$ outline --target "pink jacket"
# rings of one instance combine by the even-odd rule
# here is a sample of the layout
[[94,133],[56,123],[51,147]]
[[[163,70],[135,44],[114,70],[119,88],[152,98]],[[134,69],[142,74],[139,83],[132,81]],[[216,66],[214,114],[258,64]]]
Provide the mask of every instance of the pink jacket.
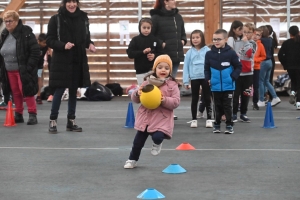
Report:
[[[147,131],[151,133],[151,132],[160,131],[164,133],[167,139],[171,139],[173,133],[174,125],[174,121],[173,116],[174,118],[173,110],[179,106],[180,102],[180,93],[178,85],[175,81],[171,80],[167,80],[164,84],[159,87],[165,99],[158,108],[151,110],[146,108],[142,105],[139,106],[136,116],[134,129],[144,132],[148,125]],[[136,103],[140,103],[139,97],[135,95],[137,91],[136,89],[131,96],[132,101]],[[144,81],[142,85],[143,86],[148,84],[148,81]]]

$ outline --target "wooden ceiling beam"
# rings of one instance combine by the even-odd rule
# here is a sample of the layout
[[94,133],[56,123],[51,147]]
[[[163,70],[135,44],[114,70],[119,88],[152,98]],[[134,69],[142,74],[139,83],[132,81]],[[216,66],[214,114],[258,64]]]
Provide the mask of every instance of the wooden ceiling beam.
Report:
[[3,12],[1,13],[0,17],[2,18],[4,13],[8,10],[14,10],[18,12],[20,8],[24,5],[26,0],[11,0],[11,1],[7,6]]

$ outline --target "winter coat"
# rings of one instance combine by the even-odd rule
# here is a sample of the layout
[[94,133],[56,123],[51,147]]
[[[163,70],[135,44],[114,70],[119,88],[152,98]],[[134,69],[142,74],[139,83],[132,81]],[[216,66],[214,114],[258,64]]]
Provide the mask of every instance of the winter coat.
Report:
[[[70,22],[69,18],[60,9],[58,12],[58,16],[60,21],[60,25],[59,32],[60,40],[58,39],[57,26],[57,15],[52,16],[49,21],[48,25],[47,40],[46,39],[47,46],[53,49],[53,53],[51,62],[50,66],[49,79],[49,86],[53,88],[71,88],[73,73],[76,73],[74,69],[74,62],[77,58],[72,54],[72,50],[66,50],[65,47],[66,43],[71,42],[74,38],[73,26]],[[79,23],[75,25],[85,31],[85,36],[82,40],[81,44],[75,46],[78,48],[78,53],[81,59],[79,63],[80,71],[80,78],[78,87],[88,87],[91,85],[89,69],[87,56],[86,54],[86,50],[92,42],[90,38],[88,19],[87,13],[79,10],[80,14],[79,19]]]
[[262,45],[261,40],[258,40],[256,41],[257,47],[254,57],[254,70],[260,70],[260,66],[261,62],[265,60],[266,58],[266,54],[263,44]]
[[[16,51],[18,63],[20,77],[22,84],[23,96],[26,97],[34,96],[38,91],[38,78],[37,73],[38,69],[38,65],[40,54],[40,49],[35,36],[32,31],[32,30],[29,26],[23,25],[21,20],[19,20],[18,24],[12,33],[13,37],[16,38]],[[11,90],[4,61],[4,58],[0,54],[0,62],[1,74],[3,93],[8,95],[11,91]],[[1,49],[6,39],[9,34],[8,30],[6,28],[2,31],[0,45],[0,49]]]
[[190,47],[192,48],[187,51],[184,61],[183,74],[183,84],[185,85],[189,85],[190,80],[201,79],[205,79],[204,70],[204,65],[206,52],[211,50],[206,46],[205,46],[198,50],[194,47]]
[[[160,131],[164,133],[167,139],[171,139],[173,132],[174,127],[173,110],[179,106],[180,102],[180,94],[179,90],[178,85],[174,80],[167,79],[164,84],[159,87],[160,90],[165,99],[158,108],[151,110],[146,108],[142,105],[138,108],[136,116],[134,128],[137,130],[144,132],[147,127],[147,132],[153,132]],[[135,95],[138,89],[132,93],[131,97],[132,101],[136,103],[140,103],[140,97]],[[143,81],[142,86],[148,85],[148,81]]]
[[211,91],[216,92],[231,91],[235,91],[235,82],[238,78],[240,74],[242,66],[236,53],[230,46],[226,44],[224,48],[219,49],[212,45],[211,51],[206,52],[205,61],[205,79],[210,81],[211,87]]
[[184,22],[182,16],[177,12],[179,12],[177,8],[173,9],[169,11],[164,8],[160,9],[154,9],[150,10],[151,20],[152,18],[153,26],[151,32],[163,43],[164,41],[165,45],[162,54],[168,54],[170,57],[173,63],[178,63],[184,60],[184,54],[182,40],[184,40],[184,44],[186,44],[187,40],[184,26]]
[[285,70],[290,69],[300,69],[300,43],[295,41],[293,38],[292,38],[283,42],[283,43],[278,53],[278,57]]

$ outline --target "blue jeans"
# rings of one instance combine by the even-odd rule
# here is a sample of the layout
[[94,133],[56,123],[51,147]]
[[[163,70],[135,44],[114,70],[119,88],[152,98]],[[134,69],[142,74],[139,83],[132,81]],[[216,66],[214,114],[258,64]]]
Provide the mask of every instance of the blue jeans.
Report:
[[266,91],[265,87],[267,87],[268,92],[269,91],[273,98],[277,98],[277,95],[274,89],[269,80],[270,80],[270,76],[272,68],[272,63],[271,59],[270,59],[262,62],[260,67],[259,82],[259,100],[262,101],[264,100],[264,96]]
[[181,62],[177,63],[172,62],[173,67],[172,68],[172,75],[175,79],[176,78],[178,70],[180,63]]
[[138,161],[140,156],[141,151],[144,146],[145,143],[149,135],[153,136],[152,137],[153,142],[158,145],[162,143],[165,137],[164,133],[159,131],[152,133],[147,132],[147,128],[144,132],[140,131],[137,131],[136,135],[133,142],[133,146],[131,151],[130,153],[129,160],[133,160]]

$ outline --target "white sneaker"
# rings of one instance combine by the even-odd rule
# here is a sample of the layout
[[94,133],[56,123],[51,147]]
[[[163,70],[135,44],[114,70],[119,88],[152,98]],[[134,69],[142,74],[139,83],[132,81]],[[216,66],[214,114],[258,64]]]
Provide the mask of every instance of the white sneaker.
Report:
[[197,128],[197,120],[192,120],[191,123],[190,127],[193,128]]
[[257,107],[264,107],[265,106],[265,102],[263,101],[258,101],[257,105],[259,106]]
[[274,98],[273,97],[271,104],[272,107],[275,106],[281,102],[280,98],[278,97]]
[[293,91],[291,91],[290,96],[289,103],[293,105],[294,105],[296,101],[295,102],[295,97],[296,93]]
[[206,120],[206,128],[213,128],[213,125],[212,120]]
[[162,144],[162,143],[158,145],[154,143],[153,143],[151,151],[151,154],[155,156],[159,154],[161,152]]
[[300,102],[297,102],[296,105],[296,109],[299,110],[300,110]]
[[197,116],[197,118],[204,118],[204,113],[202,113],[198,111]]
[[124,168],[127,169],[131,169],[136,167],[137,165],[137,161],[133,160],[127,160],[125,163]]

